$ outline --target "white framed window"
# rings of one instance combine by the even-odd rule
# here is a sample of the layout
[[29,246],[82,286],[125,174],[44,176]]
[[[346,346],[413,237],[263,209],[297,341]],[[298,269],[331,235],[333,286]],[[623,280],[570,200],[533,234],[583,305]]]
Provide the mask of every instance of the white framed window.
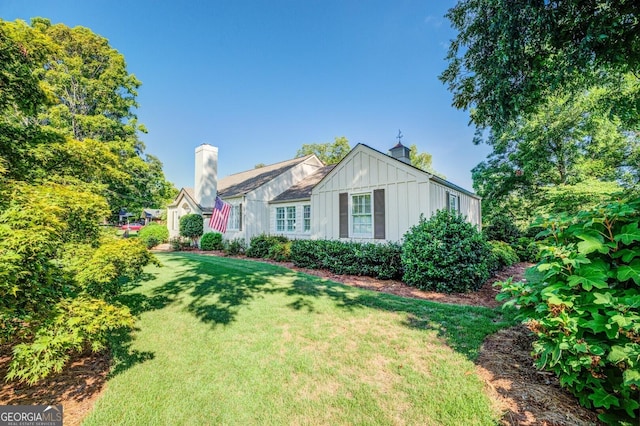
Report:
[[229,214],[228,225],[228,229],[231,230],[239,230],[240,228],[240,205],[232,205]]
[[364,194],[358,194],[352,195],[352,206],[351,210],[352,224],[352,229],[353,235],[363,235],[370,236],[372,233],[373,224],[372,209],[372,198],[370,193],[366,193]]
[[276,207],[276,232],[295,232],[296,228],[296,206],[288,206],[286,207]]
[[447,205],[449,210],[456,213],[460,212],[460,199],[458,195],[451,193],[447,193],[448,195]]
[[296,226],[296,207],[294,206],[289,206],[291,207],[286,207],[286,228],[287,232],[295,232]]
[[280,232],[284,232],[285,230],[286,219],[285,218],[285,208],[283,207],[277,207],[276,210],[276,231]]
[[311,206],[309,205],[304,205],[303,208],[303,231],[306,232],[310,232],[311,228]]

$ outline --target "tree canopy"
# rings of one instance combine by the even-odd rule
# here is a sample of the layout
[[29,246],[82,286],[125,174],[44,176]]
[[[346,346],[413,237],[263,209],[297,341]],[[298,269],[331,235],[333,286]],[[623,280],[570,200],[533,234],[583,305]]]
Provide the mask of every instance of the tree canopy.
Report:
[[13,346],[13,357],[7,377],[34,382],[54,371],[60,371],[73,352],[104,349],[108,333],[115,329],[132,326],[133,318],[128,309],[113,300],[126,282],[138,278],[153,257],[138,240],[118,238],[100,225],[123,206],[161,207],[173,188],[164,178],[161,164],[155,157],[144,155],[144,147],[138,138],[139,126],[132,111],[139,82],[126,71],[124,58],[101,37],[84,28],[69,28],[38,17],[30,26],[21,21],[0,22],[0,344]]
[[451,42],[447,57],[449,65],[440,77],[453,94],[453,105],[458,108],[471,110],[471,121],[480,128],[491,127],[497,130],[519,116],[532,111],[544,103],[547,97],[562,92],[578,93],[584,89],[604,81],[620,81],[627,72],[637,75],[640,70],[640,3],[635,0],[562,0],[555,1],[527,0],[461,0],[446,14],[459,35]]
[[333,143],[329,142],[325,143],[321,143],[303,144],[296,154],[296,158],[303,157],[309,155],[314,154],[326,165],[336,164],[350,152],[351,148],[346,137],[342,136],[343,137],[336,137]]

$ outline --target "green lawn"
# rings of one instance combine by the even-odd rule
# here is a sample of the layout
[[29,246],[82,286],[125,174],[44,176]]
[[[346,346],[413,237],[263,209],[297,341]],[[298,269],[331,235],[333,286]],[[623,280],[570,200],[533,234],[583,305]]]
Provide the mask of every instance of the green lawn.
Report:
[[495,310],[430,303],[357,289],[263,263],[185,253],[157,255],[164,267],[148,267],[149,278],[120,298],[140,317],[135,333],[116,338],[113,351],[117,361],[104,394],[84,423],[89,425],[134,424],[202,425],[207,424],[349,424],[492,425],[499,418],[485,393],[472,363],[485,336],[512,323]]

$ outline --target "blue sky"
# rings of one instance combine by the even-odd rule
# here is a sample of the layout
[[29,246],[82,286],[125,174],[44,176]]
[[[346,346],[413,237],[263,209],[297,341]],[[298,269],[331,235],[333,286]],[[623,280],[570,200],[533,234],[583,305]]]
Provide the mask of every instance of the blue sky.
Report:
[[395,144],[399,128],[404,136],[401,142],[432,154],[434,168],[458,185],[472,190],[471,169],[486,157],[489,147],[472,145],[474,129],[468,126],[468,113],[451,108],[451,95],[437,78],[446,66],[445,58],[448,42],[456,36],[444,15],[455,1],[357,1],[353,0],[291,1],[227,1],[1,0],[0,17],[6,21],[40,16],[71,26],[84,26],[108,39],[111,45],[125,56],[129,72],[143,82],[138,94],[138,119],[150,132],[142,136],[147,152],[162,160],[166,177],[178,187],[193,186],[194,148],[205,142],[219,147],[219,176],[223,176],[252,168],[259,163],[268,164],[293,158],[303,143],[333,142],[335,137],[346,136],[352,146],[362,142],[384,153]]

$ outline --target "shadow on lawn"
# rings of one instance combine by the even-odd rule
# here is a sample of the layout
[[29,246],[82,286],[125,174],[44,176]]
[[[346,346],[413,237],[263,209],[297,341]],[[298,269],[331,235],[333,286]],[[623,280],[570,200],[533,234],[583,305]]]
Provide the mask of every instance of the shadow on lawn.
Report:
[[[496,310],[478,307],[446,305],[357,289],[317,277],[305,275],[280,266],[254,261],[183,253],[178,255],[168,254],[163,263],[172,270],[174,278],[153,289],[150,296],[138,293],[129,293],[121,296],[120,301],[129,307],[135,315],[151,310],[160,309],[172,303],[184,303],[186,309],[202,321],[213,326],[225,326],[235,321],[241,307],[269,294],[281,294],[294,299],[287,305],[290,309],[315,313],[317,298],[328,298],[339,308],[349,310],[368,308],[407,314],[403,324],[408,327],[434,331],[453,348],[468,358],[475,359],[484,337],[510,324],[511,320]],[[153,358],[153,354],[131,351],[131,342],[124,335],[116,347],[122,359],[121,366],[115,368],[113,375],[137,363]],[[474,325],[476,318],[482,326]]]

